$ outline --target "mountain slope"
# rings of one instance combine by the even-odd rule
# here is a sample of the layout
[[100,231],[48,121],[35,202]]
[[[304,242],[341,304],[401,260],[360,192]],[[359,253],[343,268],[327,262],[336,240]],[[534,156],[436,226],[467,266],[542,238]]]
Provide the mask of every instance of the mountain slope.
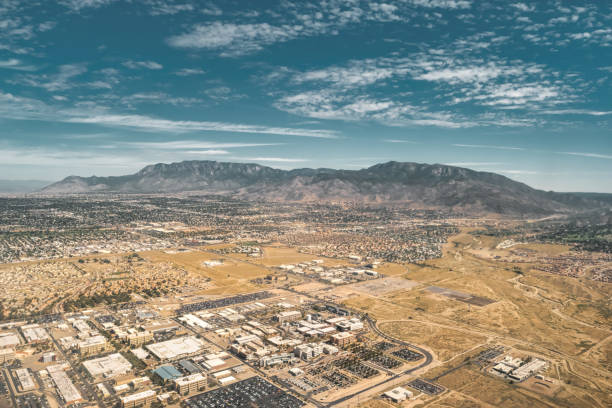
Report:
[[541,214],[555,212],[568,212],[605,206],[602,201],[567,193],[544,192],[497,174],[438,164],[428,164],[389,162],[358,170],[309,169],[281,170],[255,164],[229,163],[210,161],[187,161],[178,163],[150,165],[135,174],[117,177],[82,177],[72,176],[44,188],[41,192],[54,194],[96,192],[161,193],[193,191],[227,194],[246,199],[290,202],[325,201],[347,201],[373,203],[403,203],[418,207],[434,207],[483,212],[522,214]]

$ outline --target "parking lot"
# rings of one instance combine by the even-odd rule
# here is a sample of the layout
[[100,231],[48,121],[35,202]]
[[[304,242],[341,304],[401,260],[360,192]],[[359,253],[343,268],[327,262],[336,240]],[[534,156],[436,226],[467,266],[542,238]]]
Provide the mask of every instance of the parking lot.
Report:
[[446,389],[440,385],[431,383],[420,379],[416,379],[407,384],[411,387],[426,394],[431,395],[436,395],[441,393]]
[[179,309],[178,313],[180,314],[191,313],[196,311],[220,308],[230,306],[241,303],[251,302],[272,297],[272,293],[265,291],[254,293],[221,298],[221,299],[206,301],[185,305]]
[[301,400],[289,394],[262,378],[257,376],[208,392],[193,397],[185,400],[186,406],[190,408],[240,408],[244,407],[261,408],[298,408],[305,405]]

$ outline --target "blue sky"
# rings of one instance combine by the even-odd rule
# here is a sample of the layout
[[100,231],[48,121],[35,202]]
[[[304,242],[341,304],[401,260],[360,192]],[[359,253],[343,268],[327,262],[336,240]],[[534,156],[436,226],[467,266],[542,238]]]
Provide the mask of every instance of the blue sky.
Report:
[[545,190],[612,192],[612,9],[612,2],[429,0],[368,1],[348,0],[293,1],[97,0],[0,0],[0,179],[59,179],[71,174],[107,176],[131,173],[150,163],[200,159],[252,162],[283,168],[320,167],[356,169],[391,160],[449,164],[496,172]]

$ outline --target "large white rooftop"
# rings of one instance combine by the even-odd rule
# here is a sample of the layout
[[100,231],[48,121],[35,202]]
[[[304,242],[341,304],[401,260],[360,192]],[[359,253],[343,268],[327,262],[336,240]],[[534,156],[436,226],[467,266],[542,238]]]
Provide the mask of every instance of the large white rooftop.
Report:
[[6,348],[16,346],[20,344],[20,342],[19,338],[16,333],[10,332],[6,332],[8,333],[0,333],[0,348]]
[[62,365],[56,365],[47,368],[47,370],[57,388],[59,393],[66,404],[70,404],[77,401],[82,400],[82,397],[78,390],[68,376],[64,371]]
[[132,365],[124,356],[119,353],[115,353],[104,357],[87,360],[82,364],[93,377],[99,376],[110,377],[127,373],[132,369]]
[[199,352],[202,348],[204,344],[203,340],[201,340],[193,336],[185,336],[166,341],[145,346],[149,351],[161,360],[170,360],[181,356],[188,355]]

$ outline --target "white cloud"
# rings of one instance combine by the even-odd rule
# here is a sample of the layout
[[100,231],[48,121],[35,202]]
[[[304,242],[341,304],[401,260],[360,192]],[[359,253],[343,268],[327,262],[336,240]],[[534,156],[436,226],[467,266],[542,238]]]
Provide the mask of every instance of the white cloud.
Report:
[[456,147],[473,148],[493,149],[504,150],[524,150],[526,149],[518,147],[510,146],[488,145],[466,144],[454,144],[452,145]]
[[229,151],[225,150],[190,150],[192,151],[187,151],[183,152],[186,154],[193,155],[203,155],[207,156],[212,155],[225,155],[230,153]]
[[270,157],[234,157],[233,160],[253,161],[260,162],[260,161],[267,162],[285,163],[298,162],[306,162],[310,160],[298,158],[292,158]]
[[174,120],[156,118],[144,115],[126,115],[109,113],[107,109],[90,102],[77,103],[73,109],[62,109],[50,106],[41,101],[0,92],[0,117],[8,119],[23,120],[40,120],[44,121],[89,124],[111,127],[128,128],[139,130],[157,132],[174,132],[178,133],[204,131],[295,136],[329,139],[339,138],[339,132],[323,129],[309,129],[252,125],[225,122]]
[[502,69],[493,65],[488,66],[457,68],[450,68],[430,71],[417,76],[415,79],[431,81],[443,81],[451,83],[451,84],[463,82],[486,82],[499,76],[503,73]]
[[22,71],[32,71],[36,70],[36,67],[29,65],[24,65],[21,60],[14,58],[10,58],[12,59],[4,60],[0,60],[0,69],[8,69]]
[[450,163],[443,163],[446,165],[460,167],[475,167],[501,165],[506,164],[502,162],[452,162]]
[[178,76],[185,76],[204,75],[206,72],[204,70],[196,68],[182,68],[174,73]]
[[182,132],[209,131],[243,133],[260,134],[270,134],[290,136],[298,136],[318,138],[337,138],[337,133],[325,130],[318,130],[287,128],[271,127],[220,122],[192,121],[179,121],[155,118],[142,115],[129,115],[96,114],[87,116],[66,118],[64,122],[75,123],[92,124],[104,126],[117,127],[124,127],[151,131],[172,132]]
[[68,64],[59,66],[58,71],[56,74],[25,75],[18,79],[17,82],[30,86],[43,88],[51,92],[69,89],[75,86],[74,78],[81,75],[87,71],[87,70],[84,64]]
[[600,111],[596,110],[578,109],[559,109],[555,110],[545,110],[540,112],[540,113],[552,115],[580,115],[599,116],[612,115],[612,111]]
[[526,12],[534,11],[535,10],[535,6],[531,5],[528,5],[524,3],[518,2],[520,3],[514,3],[509,5],[521,11]]
[[251,24],[241,24],[214,22],[207,25],[196,25],[190,32],[169,38],[167,44],[179,48],[200,48],[214,50],[221,50],[221,56],[237,56],[261,50],[264,46],[279,42],[287,41],[296,37],[300,31],[296,27],[290,26],[277,27],[267,23]]
[[411,3],[418,6],[429,8],[435,8],[458,9],[466,9],[471,7],[471,1],[465,0],[410,0]]
[[98,8],[110,4],[116,0],[60,0],[59,3],[67,7],[73,11],[78,12],[83,9],[90,8]]
[[417,142],[401,139],[384,139],[383,141],[387,143],[399,143],[416,144],[420,144]]
[[123,62],[122,65],[130,69],[140,69],[159,70],[164,69],[162,65],[156,62],[152,61],[136,61],[128,60],[130,61]]
[[162,15],[173,15],[184,12],[191,12],[196,9],[194,5],[190,3],[185,2],[181,3],[171,3],[166,0],[150,0],[147,2],[150,8],[150,14],[155,16]]
[[189,150],[193,151],[213,149],[225,149],[251,147],[256,147],[275,146],[282,145],[282,143],[254,143],[232,142],[216,142],[192,140],[178,140],[180,141],[157,142],[123,142],[122,145],[135,148],[144,149],[173,150]]
[[558,152],[561,154],[576,156],[579,156],[592,158],[605,159],[612,160],[612,155],[609,155],[597,153],[574,152],[573,152]]

